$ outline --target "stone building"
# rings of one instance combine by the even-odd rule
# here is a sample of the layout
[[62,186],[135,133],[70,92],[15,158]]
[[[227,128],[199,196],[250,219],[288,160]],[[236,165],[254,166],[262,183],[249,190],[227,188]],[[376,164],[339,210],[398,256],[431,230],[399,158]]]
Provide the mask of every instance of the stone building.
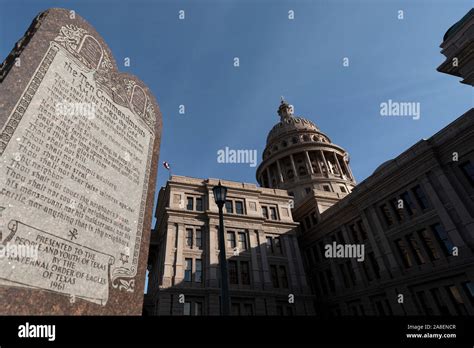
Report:
[[[253,184],[221,181],[228,191],[224,214],[231,302],[231,314],[236,315],[308,315],[314,313],[314,304],[306,278],[296,236],[297,223],[293,221],[289,204],[290,198],[285,190],[260,188]],[[205,180],[179,176],[172,176],[165,187],[160,190],[156,212],[157,222],[153,236],[149,262],[150,266],[149,286],[146,303],[146,313],[157,315],[220,315],[220,274],[218,262],[218,209],[213,197],[212,188],[219,183],[215,178]]]
[[[255,175],[260,186],[225,181],[230,196],[225,217],[231,286],[232,308],[234,314],[315,314],[322,317],[344,315],[474,315],[474,108],[470,110],[430,138],[421,140],[395,158],[380,165],[372,175],[356,186],[349,164],[348,152],[335,144],[310,120],[294,116],[292,106],[282,99],[278,112],[280,119],[268,135],[262,161]],[[153,237],[150,258],[151,271],[146,306],[151,314],[219,314],[219,283],[217,237],[218,215],[211,188],[218,183],[215,179],[205,180],[174,176],[160,192],[156,214],[158,221]],[[446,60],[438,67],[438,71],[460,77],[463,83],[474,87],[474,8],[446,32],[441,47]],[[342,246],[348,251],[363,250],[361,255],[327,257],[326,250]],[[288,294],[295,294],[295,303],[289,305]],[[184,301],[178,301],[181,294],[185,294]]]
[[[257,179],[262,186],[290,189],[295,194],[294,219],[300,223],[300,243],[310,284],[316,299],[317,314],[322,316],[339,315],[379,315],[474,314],[474,108],[428,139],[420,141],[395,158],[384,163],[369,177],[355,187],[353,178],[344,151],[335,146],[319,149],[330,141],[312,123],[285,112],[289,105],[283,101],[278,112],[283,119],[270,131],[262,163],[257,172]],[[437,70],[462,77],[465,84],[474,85],[474,10],[448,30],[441,46],[447,59]],[[325,254],[328,246],[364,246],[364,259],[360,262],[354,257],[328,258]],[[333,157],[338,172],[324,171]],[[297,176],[281,164],[289,156],[290,164]],[[288,138],[293,140],[294,150],[289,148]],[[326,189],[321,192],[321,185],[327,185],[330,189]],[[301,152],[301,161],[293,159]],[[320,156],[317,161],[313,161],[315,154]],[[316,139],[310,137],[311,133],[316,135]]]

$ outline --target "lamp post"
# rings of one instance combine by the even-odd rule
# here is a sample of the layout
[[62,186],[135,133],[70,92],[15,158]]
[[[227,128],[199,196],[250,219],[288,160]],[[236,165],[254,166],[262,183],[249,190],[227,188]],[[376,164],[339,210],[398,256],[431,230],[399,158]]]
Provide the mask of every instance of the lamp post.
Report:
[[223,211],[223,207],[226,200],[227,188],[221,185],[219,180],[219,184],[213,188],[214,198],[219,210],[219,259],[221,274],[221,315],[230,315],[230,299],[229,292],[228,273],[227,268],[226,249],[224,232]]

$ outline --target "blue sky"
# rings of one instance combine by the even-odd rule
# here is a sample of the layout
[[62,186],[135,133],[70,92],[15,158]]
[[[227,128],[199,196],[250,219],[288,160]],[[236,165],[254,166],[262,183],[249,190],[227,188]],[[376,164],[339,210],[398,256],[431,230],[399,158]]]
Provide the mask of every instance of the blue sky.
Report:
[[[278,120],[276,112],[281,94],[295,107],[295,113],[312,120],[337,144],[349,151],[353,173],[359,182],[371,174],[379,164],[395,156],[422,138],[428,137],[458,117],[474,105],[473,89],[460,83],[458,78],[436,72],[436,68],[443,60],[439,46],[445,31],[472,7],[472,1],[455,0],[445,1],[436,0],[382,1],[377,0],[291,1],[272,0],[238,1],[139,1],[8,1],[0,0],[2,8],[0,16],[0,56],[5,57],[38,12],[50,7],[61,7],[73,9],[95,27],[111,48],[122,70],[135,74],[147,83],[158,99],[163,115],[163,131],[160,163],[165,160],[170,163],[174,174],[205,178],[212,177],[255,183],[255,169],[246,164],[217,164],[217,151],[227,146],[234,149],[256,149],[260,161],[267,133]],[[421,102],[421,119],[417,121],[407,118],[384,118],[380,116],[380,103],[388,100]],[[157,187],[165,185],[168,174],[160,164]],[[131,67],[123,67],[124,57],[131,57]],[[288,20],[288,10],[294,10],[295,20]],[[179,10],[185,10],[185,20],[178,19]],[[398,10],[404,10],[404,20],[398,20]],[[349,67],[343,67],[343,57],[349,57]],[[240,58],[240,67],[234,67],[234,57]],[[185,114],[179,114],[180,104],[185,105]]]
[[[163,114],[163,130],[160,160],[170,162],[174,174],[205,178],[210,177],[255,183],[255,169],[246,164],[221,164],[217,162],[217,151],[227,146],[234,149],[256,149],[260,160],[268,132],[278,120],[276,112],[281,94],[295,107],[295,113],[314,121],[334,142],[349,151],[353,173],[359,182],[369,176],[378,165],[400,153],[422,138],[430,136],[474,106],[474,95],[471,87],[460,84],[458,78],[439,73],[435,69],[443,60],[439,46],[445,31],[472,7],[472,1],[454,0],[382,1],[378,0],[290,1],[273,0],[171,1],[84,1],[0,1],[0,56],[4,59],[38,12],[53,6],[73,9],[95,27],[109,45],[119,65],[125,57],[131,57],[131,66],[120,68],[140,77],[155,93]],[[380,103],[390,100],[421,103],[421,119],[416,121],[409,118],[384,118],[380,116]],[[160,164],[157,189],[165,184],[168,174]],[[185,10],[185,20],[178,19],[179,10]],[[288,20],[289,10],[294,10],[295,20]],[[349,57],[349,67],[343,67],[343,57]],[[397,19],[399,9],[404,11],[404,20]],[[240,59],[240,67],[233,66],[235,56]],[[180,104],[185,105],[185,114],[179,114]]]

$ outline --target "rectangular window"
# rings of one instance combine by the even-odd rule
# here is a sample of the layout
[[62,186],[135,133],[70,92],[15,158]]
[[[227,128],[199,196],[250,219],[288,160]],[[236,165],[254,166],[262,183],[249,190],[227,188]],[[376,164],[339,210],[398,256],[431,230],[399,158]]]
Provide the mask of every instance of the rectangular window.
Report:
[[195,310],[194,315],[197,316],[201,316],[202,314],[202,302],[195,302]]
[[226,212],[232,214],[233,212],[233,202],[231,201],[227,201],[226,200],[225,205]]
[[186,209],[188,210],[192,210],[194,209],[193,204],[194,204],[194,200],[193,197],[187,197],[187,204]]
[[238,279],[237,262],[235,261],[230,261],[228,262],[229,270],[229,283],[232,284],[238,284]]
[[233,248],[237,247],[236,246],[236,241],[235,232],[231,231],[228,231],[227,234],[228,247]]
[[287,274],[285,266],[279,266],[280,276],[280,283],[282,288],[288,288],[288,283]]
[[429,203],[427,198],[423,190],[420,185],[416,185],[412,190],[419,205],[422,210],[424,210],[428,208],[429,207]]
[[187,282],[191,282],[192,280],[192,259],[188,258],[186,258],[185,261],[185,269],[184,280]]
[[346,268],[350,277],[353,286],[354,285],[355,287],[356,283],[356,276],[353,268],[351,264],[351,261],[348,261],[344,264],[346,264]]
[[282,305],[278,305],[277,304],[276,309],[277,316],[284,316],[283,306]]
[[246,251],[247,249],[247,236],[245,232],[240,232],[238,233],[239,241],[239,249],[242,251]]
[[429,304],[425,293],[424,291],[420,291],[416,293],[417,295],[417,297],[422,309],[423,309],[425,315],[432,315],[434,314],[433,310]]
[[232,303],[231,307],[231,311],[233,316],[239,316],[241,315],[240,310],[240,304],[238,303]]
[[276,208],[274,207],[270,207],[270,218],[273,220],[277,220],[277,215]]
[[327,269],[326,271],[326,275],[328,282],[330,290],[330,291],[334,293],[335,291],[335,280],[332,273],[330,269]]
[[266,244],[267,250],[269,253],[273,253],[274,252],[273,247],[273,238],[267,236],[266,239]]
[[193,244],[193,229],[186,228],[186,247],[191,248],[192,248]]
[[434,243],[435,243],[431,234],[429,230],[424,229],[419,231],[418,232],[419,236],[426,251],[431,261],[438,260],[440,257],[439,253]]
[[453,248],[454,246],[452,242],[450,240],[446,232],[442,226],[440,226],[442,225],[438,223],[431,226],[431,227],[434,232],[440,243],[443,247],[443,251],[444,251],[446,256],[448,256],[452,255]]
[[344,285],[347,288],[351,287],[350,286],[349,280],[344,267],[345,267],[345,264],[339,264],[339,270],[343,277]]
[[364,273],[366,277],[369,282],[373,280],[373,278],[370,272],[369,271],[369,270],[366,263],[364,262],[362,262],[362,267],[364,271]]
[[405,192],[401,194],[401,197],[404,203],[404,207],[408,214],[411,216],[415,213],[416,213],[416,208],[408,192]]
[[344,186],[340,186],[340,189],[342,193],[347,193],[347,191],[345,187]]
[[253,308],[252,304],[244,304],[244,315],[248,316],[252,316],[253,314]]
[[420,265],[425,263],[425,259],[414,234],[407,234],[406,238],[413,254],[414,254],[416,262]]
[[262,207],[262,214],[265,219],[268,219],[268,211],[267,207]]
[[463,287],[467,296],[474,305],[474,282],[470,281],[468,282],[463,283]]
[[236,201],[235,204],[236,214],[240,214],[240,215],[244,214],[243,202],[241,201]]
[[240,263],[241,269],[241,280],[242,284],[247,285],[251,284],[250,283],[250,273],[249,262],[245,261],[243,261]]
[[380,269],[378,264],[375,258],[374,252],[371,252],[368,254],[371,265],[376,278],[380,279]]
[[356,230],[355,225],[350,225],[350,229],[353,240],[356,244],[359,244],[360,240],[359,239],[358,231]]
[[459,315],[466,315],[468,314],[463,300],[461,295],[458,289],[455,285],[451,285],[446,288],[448,292],[450,298],[456,310]]
[[277,270],[277,266],[273,265],[270,266],[270,267],[272,283],[274,288],[279,288],[278,274]]
[[399,208],[399,203],[397,199],[395,198],[394,198],[390,200],[390,204],[392,208],[395,213],[396,217],[398,221],[402,221],[404,220],[404,216],[403,209],[401,208]]
[[281,254],[283,254],[282,250],[282,246],[281,242],[280,237],[276,237],[274,238],[275,244],[275,249],[276,253]]
[[327,192],[331,192],[330,186],[326,185],[323,185],[323,190]]
[[470,184],[474,187],[474,165],[469,161],[466,162],[461,164],[460,167],[461,170]]
[[410,268],[412,265],[412,263],[410,255],[407,249],[405,244],[402,239],[397,239],[395,242],[400,256],[404,265],[405,268]]
[[202,249],[202,233],[201,229],[196,229],[196,246],[198,249]]
[[387,226],[390,226],[394,224],[390,211],[387,205],[385,204],[384,204],[380,206],[380,210],[384,219],[385,223],[386,221]]
[[203,202],[202,198],[196,198],[196,210],[199,211],[203,211]]
[[358,228],[362,239],[364,241],[368,239],[368,235],[361,220],[360,219],[357,223]]
[[199,283],[202,282],[202,260],[200,259],[196,259],[195,262],[196,262],[195,266],[196,266],[195,274],[195,278],[194,281]]
[[316,225],[317,223],[316,212],[314,212],[310,214],[311,220],[313,225]]
[[450,315],[450,313],[449,309],[443,299],[438,288],[434,288],[430,290],[430,292],[439,311],[441,315]]
[[183,315],[188,316],[192,315],[191,314],[191,302],[185,302],[184,304],[183,311]]

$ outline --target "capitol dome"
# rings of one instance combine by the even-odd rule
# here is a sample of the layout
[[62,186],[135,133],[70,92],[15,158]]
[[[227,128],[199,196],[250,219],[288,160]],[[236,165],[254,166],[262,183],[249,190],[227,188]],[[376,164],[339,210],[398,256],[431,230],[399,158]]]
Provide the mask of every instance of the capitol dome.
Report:
[[257,170],[257,179],[261,186],[288,190],[290,195],[294,196],[296,201],[316,190],[327,192],[336,192],[341,195],[351,192],[355,184],[349,165],[348,154],[344,149],[332,143],[328,136],[319,129],[314,122],[305,118],[293,115],[293,107],[282,99],[278,111],[280,120],[270,131],[267,137],[266,146],[263,152],[262,161]]

